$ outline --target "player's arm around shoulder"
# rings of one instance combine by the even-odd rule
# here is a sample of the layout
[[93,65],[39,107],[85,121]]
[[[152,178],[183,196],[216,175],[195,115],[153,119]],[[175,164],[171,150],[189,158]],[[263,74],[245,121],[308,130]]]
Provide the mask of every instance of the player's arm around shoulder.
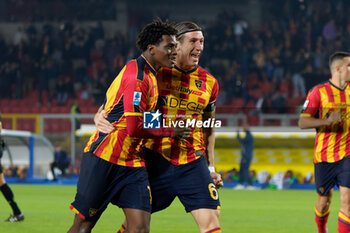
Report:
[[103,133],[107,133],[106,134],[113,132],[115,129],[115,128],[107,119],[107,114],[105,110],[103,109],[103,105],[102,105],[97,112],[94,117],[94,122],[97,129],[98,130]]
[[[341,120],[340,112],[338,111],[334,111],[329,113],[326,118],[322,118],[321,115],[319,118],[315,117],[318,114],[320,114],[321,106],[321,100],[320,93],[317,87],[309,92],[299,117],[298,125],[301,129],[318,128],[331,125],[332,123],[336,122],[340,122]],[[322,109],[323,111],[327,111],[327,109]]]
[[325,126],[328,126],[335,122],[340,122],[341,120],[340,112],[338,111],[334,112],[331,112],[327,118],[323,119],[316,118],[311,116],[300,116],[300,118],[298,122],[298,125],[301,129],[318,128]]

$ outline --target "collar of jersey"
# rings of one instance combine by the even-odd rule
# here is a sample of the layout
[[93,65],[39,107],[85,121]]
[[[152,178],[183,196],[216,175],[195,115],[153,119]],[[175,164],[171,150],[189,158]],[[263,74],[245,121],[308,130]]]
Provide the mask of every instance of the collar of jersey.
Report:
[[332,86],[341,91],[344,91],[348,86],[348,82],[346,82],[346,84],[344,88],[342,89],[331,82],[331,80],[329,80],[329,82]]
[[151,72],[155,75],[153,76],[157,76],[157,72],[151,64],[142,53],[140,57],[144,59]]
[[183,73],[186,75],[187,75],[197,70],[198,68],[198,66],[196,66],[191,70],[187,71],[187,72],[183,70],[177,66],[175,64],[174,68]]

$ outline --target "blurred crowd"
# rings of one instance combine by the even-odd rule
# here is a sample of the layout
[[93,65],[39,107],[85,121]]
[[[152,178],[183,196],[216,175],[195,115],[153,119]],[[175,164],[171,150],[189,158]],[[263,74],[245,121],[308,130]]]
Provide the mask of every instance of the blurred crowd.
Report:
[[[257,172],[255,170],[251,170],[250,175],[253,181],[254,186],[257,187],[275,189],[289,189],[298,184],[315,184],[314,176],[313,172],[308,172],[306,175],[296,174],[293,170],[281,171],[271,175],[268,171],[264,170]],[[239,180],[239,171],[235,168],[228,171],[221,171],[220,173],[222,176],[225,183],[229,186],[233,185],[238,184]],[[245,182],[245,186],[249,185]]]
[[[288,113],[288,100],[292,99],[294,104],[300,104],[306,96],[308,90],[316,84],[327,80],[330,76],[328,65],[328,56],[336,50],[349,50],[350,44],[345,42],[350,39],[350,17],[347,13],[350,9],[350,3],[344,0],[321,1],[288,0],[284,1],[274,0],[265,2],[262,10],[264,21],[260,27],[254,28],[244,18],[243,12],[239,15],[223,10],[210,22],[196,22],[203,27],[205,34],[205,49],[200,62],[201,66],[209,70],[219,80],[220,90],[217,105],[232,105],[236,99],[244,99],[244,105],[253,105],[257,112],[272,113]],[[41,106],[43,98],[48,105],[54,101],[63,106],[69,98],[94,99],[97,106],[103,102],[105,91],[126,62],[140,54],[135,47],[136,32],[147,22],[130,17],[129,24],[129,33],[126,35],[119,33],[110,38],[105,37],[105,28],[102,22],[98,21],[88,28],[82,27],[77,19],[58,24],[43,23],[40,27],[28,21],[19,27],[13,39],[9,43],[0,37],[0,98],[22,99],[34,91],[39,91],[37,104]],[[90,1],[94,3],[101,1]]]
[[251,29],[246,21],[234,14],[224,11],[220,13],[215,21],[206,26],[206,44],[211,46],[206,46],[205,55],[200,64],[209,68],[215,77],[219,79],[220,87],[219,104],[230,104],[234,98],[244,98],[246,104],[253,99],[255,104],[259,103],[258,110],[264,112],[283,113],[287,111],[286,100],[292,98],[298,101],[303,100],[308,90],[318,83],[325,81],[330,77],[328,65],[328,56],[336,50],[344,50],[349,51],[350,46],[347,42],[350,38],[350,18],[347,13],[350,8],[350,2],[342,0],[328,1],[311,1],[295,0],[281,1],[276,0],[264,2],[264,18],[269,19],[259,28]]
[[15,178],[19,178],[23,180],[25,180],[27,178],[28,172],[28,166],[26,165],[22,167],[15,165],[11,165],[7,167],[4,167],[3,165],[4,172],[5,170],[4,174],[7,178],[10,177]]

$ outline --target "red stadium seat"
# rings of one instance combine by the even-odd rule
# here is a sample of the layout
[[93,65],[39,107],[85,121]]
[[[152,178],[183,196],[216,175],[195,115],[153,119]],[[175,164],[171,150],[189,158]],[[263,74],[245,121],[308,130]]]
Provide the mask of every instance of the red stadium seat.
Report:
[[100,106],[96,106],[92,105],[94,106],[90,106],[88,110],[88,113],[90,113],[94,114],[98,111],[99,107]]
[[3,128],[6,129],[12,129],[12,119],[7,118],[3,118],[2,120]]
[[81,106],[83,107],[79,107],[79,108],[81,112],[82,113],[87,114],[89,111],[89,107],[87,106]]
[[17,105],[13,105],[11,109],[11,112],[14,113],[22,113],[22,108]]
[[33,113],[41,113],[41,108],[38,106],[34,106],[30,108],[30,112]]
[[238,112],[243,111],[244,104],[245,102],[243,98],[234,98],[231,100],[230,107],[231,113],[240,113]]
[[12,113],[11,108],[10,106],[12,105],[6,105],[2,107],[1,108],[1,112],[4,113]]
[[255,109],[256,105],[255,107],[255,102],[254,100],[250,100],[246,106],[245,106],[243,111],[244,111],[245,114],[248,114]]
[[257,73],[254,72],[254,73],[249,74],[247,78],[247,85],[248,89],[254,89],[258,87],[260,83],[259,84],[259,79]]
[[18,119],[17,122],[17,129],[19,130],[23,130],[33,132],[35,132],[35,119]]
[[51,126],[51,132],[61,132],[61,128],[59,122],[55,121]]
[[43,113],[50,113],[51,111],[49,107],[45,106],[41,106],[40,108],[40,112]]
[[71,128],[71,121],[68,119],[63,119],[62,122],[62,128],[63,130],[61,131],[66,132],[70,132]]
[[59,106],[55,106],[51,107],[51,108],[50,112],[53,113],[62,113],[62,108]]
[[253,116],[249,116],[248,115],[247,120],[249,124],[249,125],[254,126],[258,126],[259,124],[259,116],[257,115]]

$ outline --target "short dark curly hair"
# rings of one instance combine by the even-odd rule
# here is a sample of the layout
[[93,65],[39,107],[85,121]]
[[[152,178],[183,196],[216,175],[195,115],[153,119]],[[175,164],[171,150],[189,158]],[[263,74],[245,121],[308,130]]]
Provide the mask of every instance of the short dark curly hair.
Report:
[[165,35],[175,36],[177,33],[177,31],[173,25],[167,21],[163,22],[160,18],[157,18],[151,23],[145,26],[142,30],[138,36],[138,38],[136,44],[139,49],[143,52],[147,50],[148,45],[155,45],[159,44],[162,40],[162,36]]

